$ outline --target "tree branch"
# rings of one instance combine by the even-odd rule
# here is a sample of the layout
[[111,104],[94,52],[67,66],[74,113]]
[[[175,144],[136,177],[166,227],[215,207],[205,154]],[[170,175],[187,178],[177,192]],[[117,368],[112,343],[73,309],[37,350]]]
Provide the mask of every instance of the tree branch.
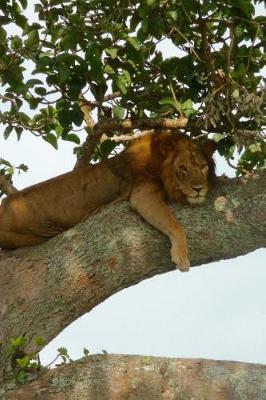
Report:
[[177,129],[184,128],[188,122],[186,118],[173,119],[167,118],[160,118],[148,119],[146,118],[142,119],[128,118],[123,120],[111,119],[101,121],[96,124],[94,128],[94,135],[101,135],[109,131],[120,130],[129,131],[135,129],[151,129],[155,128],[168,129]]
[[92,111],[95,107],[96,106],[82,97],[80,97],[80,101],[79,104],[80,108],[84,115],[84,120],[87,126],[88,131],[88,135],[86,139],[81,148],[81,151],[77,158],[77,161],[74,167],[74,169],[80,168],[87,165],[90,161],[96,146],[97,146],[99,140],[100,139],[95,136],[90,134],[90,133],[95,125],[95,122],[92,117],[91,113]]
[[17,192],[17,190],[7,179],[4,175],[0,174],[0,194],[1,192],[7,195],[9,195],[13,193]]
[[[0,374],[8,365],[4,349],[7,347],[10,339],[24,334],[28,339],[27,352],[37,351],[33,338],[37,335],[43,336],[47,343],[69,324],[113,294],[142,280],[174,269],[170,261],[170,244],[166,237],[141,219],[139,215],[129,210],[128,203],[121,203],[108,207],[77,226],[39,246],[11,251],[0,251],[0,342],[2,346],[0,357]],[[222,180],[211,192],[205,207],[172,206],[178,217],[187,232],[191,265],[195,266],[222,259],[232,258],[266,246],[266,171],[257,176],[246,180],[242,178]]]
[[96,123],[93,128],[93,132],[87,136],[85,141],[82,146],[82,155],[80,159],[75,166],[75,168],[83,167],[89,165],[91,157],[98,143],[100,142],[102,135],[116,130],[131,131],[134,129],[140,129],[140,130],[157,128],[164,129],[177,129],[184,128],[188,121],[186,118],[173,119],[167,118],[157,118],[151,119],[145,118],[143,119],[129,118],[121,120],[111,118],[113,119],[104,119]]
[[56,400],[83,399],[104,400],[115,399],[119,400],[126,399],[138,400],[145,399],[163,400],[168,399],[180,399],[229,400],[238,398],[253,399],[264,399],[266,366],[264,365],[236,362],[193,359],[185,359],[116,355],[93,355],[46,372],[40,375],[38,379],[10,391],[5,390],[5,400]]

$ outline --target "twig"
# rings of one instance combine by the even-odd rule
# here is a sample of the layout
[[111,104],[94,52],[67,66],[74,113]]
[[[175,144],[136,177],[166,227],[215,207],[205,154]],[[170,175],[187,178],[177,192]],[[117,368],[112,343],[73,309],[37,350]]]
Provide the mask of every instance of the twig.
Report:
[[247,73],[250,67],[252,53],[253,47],[254,49],[255,42],[257,38],[259,31],[260,27],[261,26],[257,25],[256,33],[252,42],[250,49],[249,48],[248,60],[246,68],[246,73]]
[[234,46],[235,39],[233,26],[231,23],[229,27],[230,33],[230,39],[231,39],[229,47],[227,54],[227,72],[229,78],[230,76],[231,58],[231,57]]
[[127,135],[115,135],[111,137],[109,137],[106,135],[104,133],[101,139],[101,142],[103,142],[106,140],[110,140],[116,142],[131,141],[137,139],[138,139],[149,134],[154,134],[155,130],[156,129],[152,129],[148,130],[145,130],[137,132]]
[[191,53],[193,53],[198,60],[198,61],[203,62],[202,60],[194,49],[194,46],[180,30],[176,27],[173,29],[185,40],[188,45],[190,49]]
[[169,84],[170,88],[173,98],[175,105],[176,110],[180,113],[181,118],[185,117],[183,115],[183,114],[180,102],[178,102],[173,88],[172,83]]
[[59,352],[56,356],[49,364],[45,365],[46,370],[47,369],[56,362],[59,357],[60,357],[60,353]]
[[82,97],[80,97],[79,106],[84,115],[84,120],[86,124],[88,129],[93,129],[95,122],[92,117],[91,114],[92,111],[95,107],[95,105],[91,102],[88,101]]
[[204,60],[203,62],[208,65],[208,70],[209,68],[212,78],[216,77],[216,72],[215,67],[210,48],[210,44],[208,39],[207,30],[207,21],[205,20],[200,16],[199,21],[199,27],[202,39],[202,48],[204,56]]

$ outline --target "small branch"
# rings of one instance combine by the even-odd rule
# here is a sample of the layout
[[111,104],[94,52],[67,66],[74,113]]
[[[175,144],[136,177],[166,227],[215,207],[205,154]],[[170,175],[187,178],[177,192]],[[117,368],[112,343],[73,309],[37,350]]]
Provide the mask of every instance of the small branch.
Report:
[[101,141],[102,142],[106,140],[110,140],[116,142],[130,141],[135,140],[147,135],[148,134],[154,134],[155,130],[153,129],[149,129],[151,130],[145,130],[141,131],[126,135],[120,134],[122,135],[115,135],[111,137],[106,136],[108,135],[103,134]]
[[[85,166],[89,164],[94,151],[96,147],[99,142],[101,137],[88,132],[88,135],[86,139],[81,148],[82,150],[80,154],[74,167],[74,169],[80,168]],[[81,94],[79,104],[80,108],[84,115],[84,120],[86,124],[89,131],[92,131],[95,125],[95,122],[91,115],[92,110],[96,107],[100,107],[100,103],[97,101],[87,101]],[[118,91],[104,97],[103,102],[109,101],[121,96],[121,93]]]
[[0,174],[0,192],[5,193],[3,194],[9,195],[14,193],[18,191],[7,179],[4,175]]
[[227,71],[228,77],[230,77],[231,59],[231,57],[235,42],[234,29],[232,24],[231,23],[229,27],[230,33],[230,39],[231,39],[229,48],[227,54]]
[[246,68],[246,73],[247,73],[250,67],[252,52],[253,49],[257,38],[259,33],[260,26],[258,24],[257,26],[256,33],[252,42],[251,46],[249,50],[248,61]]
[[191,52],[192,53],[195,55],[196,59],[198,59],[199,62],[203,62],[203,61],[199,56],[196,51],[195,52],[194,46],[182,32],[176,27],[172,30],[175,31],[176,31],[178,35],[182,37],[186,42],[188,45]]
[[[103,102],[107,102],[115,99],[119,97],[121,97],[121,93],[122,92],[118,91],[116,92],[115,92],[105,96],[103,100]],[[94,106],[100,106],[100,103],[97,101],[93,101],[90,103]]]
[[123,120],[113,119],[105,119],[99,122],[94,125],[93,132],[89,135],[85,141],[82,146],[82,154],[80,158],[75,165],[74,169],[82,167],[89,165],[91,157],[97,145],[100,141],[104,133],[121,130],[126,131],[131,131],[134,129],[141,129],[139,130],[148,129],[176,129],[185,128],[188,121],[186,118],[172,119],[169,118],[143,119],[128,118]]
[[95,107],[95,105],[91,102],[88,101],[82,97],[80,97],[79,106],[84,115],[84,120],[86,124],[88,129],[93,129],[95,122],[92,117],[91,114],[92,111]]
[[91,103],[93,102],[88,101],[82,96],[80,96],[80,100],[79,104],[80,108],[84,115],[84,120],[87,126],[88,131],[88,135],[86,139],[81,148],[82,150],[80,154],[78,155],[76,165],[75,163],[74,169],[80,168],[87,165],[89,163],[99,139],[90,134],[89,132],[92,131],[95,125],[95,122],[91,115],[92,110],[96,107]]
[[175,105],[176,110],[180,113],[181,118],[185,117],[184,116],[182,110],[182,108],[180,102],[178,102],[174,91],[172,83],[169,84],[172,95]]
[[186,127],[188,120],[185,118],[172,119],[168,118],[158,118],[150,119],[144,118],[142,119],[128,118],[123,120],[113,119],[104,120],[97,123],[94,128],[94,135],[102,135],[102,134],[110,131],[121,130],[129,131],[135,129],[157,129],[155,128],[164,129],[181,129]]
[[207,35],[206,21],[201,20],[200,27],[202,38],[202,47],[204,55],[204,60],[205,60],[212,75],[215,76],[215,71],[214,62],[211,55],[210,47]]

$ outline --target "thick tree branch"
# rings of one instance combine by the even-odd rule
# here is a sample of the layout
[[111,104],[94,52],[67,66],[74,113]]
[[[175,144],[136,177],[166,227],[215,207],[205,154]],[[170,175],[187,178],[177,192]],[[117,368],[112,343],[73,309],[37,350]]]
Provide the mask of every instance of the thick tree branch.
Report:
[[15,390],[6,392],[4,400],[58,400],[81,399],[108,400],[112,399],[123,400],[127,399],[136,400],[144,399],[161,400],[179,399],[183,400],[196,399],[200,400],[263,399],[265,394],[265,384],[266,366],[264,365],[235,362],[194,359],[184,359],[113,355],[95,355],[44,373],[38,379]]
[[[130,210],[127,202],[108,207],[72,229],[39,246],[9,251],[0,251],[0,342],[2,346],[0,357],[0,373],[7,364],[4,350],[7,346],[10,339],[24,334],[30,341],[25,351],[35,351],[34,336],[41,335],[49,342],[53,338],[70,323],[116,292],[147,278],[173,269],[170,260],[170,245],[166,237],[143,221],[137,214]],[[266,247],[266,172],[247,180],[237,179],[221,181],[213,190],[206,205],[201,207],[173,206],[187,233],[192,266],[243,255],[258,248]]]

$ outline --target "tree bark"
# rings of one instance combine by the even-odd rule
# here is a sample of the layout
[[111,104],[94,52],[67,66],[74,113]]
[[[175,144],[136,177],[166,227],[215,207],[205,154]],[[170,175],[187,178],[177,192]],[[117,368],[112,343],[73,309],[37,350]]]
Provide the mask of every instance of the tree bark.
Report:
[[266,366],[262,365],[236,362],[206,360],[198,359],[184,359],[114,355],[94,355],[43,373],[34,381],[24,385],[20,388],[5,392],[1,400],[65,400],[172,400],[230,400],[234,399],[243,400],[264,400],[266,395]]
[[[9,368],[5,350],[10,339],[23,335],[29,340],[25,350],[28,352],[37,351],[33,338],[39,335],[50,341],[69,324],[107,298],[118,291],[151,276],[173,270],[170,260],[170,245],[167,238],[140,218],[137,214],[129,210],[128,203],[120,203],[106,208],[83,223],[39,246],[11,251],[0,251],[0,381],[4,370]],[[266,246],[266,172],[248,178],[223,179],[213,188],[205,205],[201,207],[196,207],[172,205],[173,209],[187,231],[191,264],[195,266],[218,260],[232,258]]]

